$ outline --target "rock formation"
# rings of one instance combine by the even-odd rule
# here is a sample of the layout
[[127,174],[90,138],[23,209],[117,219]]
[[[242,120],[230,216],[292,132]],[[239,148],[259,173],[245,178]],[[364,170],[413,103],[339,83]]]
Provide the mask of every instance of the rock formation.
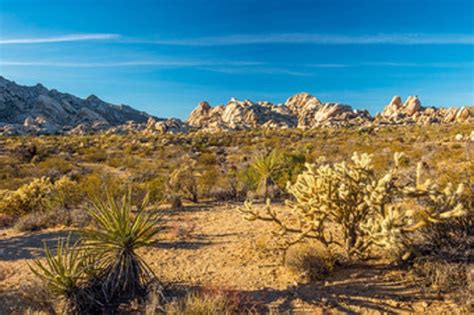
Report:
[[226,106],[222,105],[213,108],[206,102],[201,102],[198,106],[189,116],[187,123],[192,127],[210,131],[225,130],[242,130],[260,128],[270,129],[273,128],[311,128],[321,126],[339,126],[362,125],[369,123],[372,119],[367,111],[360,111],[354,110],[348,105],[333,103],[322,103],[315,97],[307,93],[301,93],[291,97],[283,104],[274,105],[268,102],[261,102],[255,103],[249,100],[241,101],[231,99]]
[[49,90],[40,84],[30,87],[19,85],[0,76],[0,134],[41,134],[72,133],[89,133],[104,130],[126,123],[127,121],[144,122],[151,116],[125,105],[114,105],[103,101],[96,96],[92,95],[85,99],[79,98],[69,94],[59,92],[55,90]]
[[375,121],[376,124],[419,124],[423,125],[433,123],[462,123],[474,119],[474,107],[448,108],[422,107],[420,99],[416,96],[409,96],[403,104],[400,96],[395,96],[382,112],[376,116]]
[[400,96],[394,96],[384,110],[373,118],[367,110],[354,110],[351,106],[337,103],[324,103],[309,93],[300,93],[288,98],[284,104],[274,104],[264,101],[255,103],[249,100],[239,101],[233,98],[227,104],[214,107],[203,101],[191,112],[186,122],[176,119],[159,119],[125,105],[115,105],[105,102],[93,95],[83,99],[53,90],[49,90],[40,84],[31,87],[21,86],[0,76],[0,135],[45,134],[83,134],[102,132],[118,134],[141,133],[148,134],[171,133],[186,133],[190,131],[216,132],[230,130],[272,129],[295,128],[308,129],[320,127],[341,127],[379,125],[450,123],[463,123],[474,120],[474,107],[446,108],[423,107],[418,96],[411,96],[403,103]]

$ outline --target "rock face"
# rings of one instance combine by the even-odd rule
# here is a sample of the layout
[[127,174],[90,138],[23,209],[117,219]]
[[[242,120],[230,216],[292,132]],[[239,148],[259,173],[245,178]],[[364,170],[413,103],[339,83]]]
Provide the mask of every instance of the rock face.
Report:
[[88,133],[103,130],[126,123],[127,121],[144,122],[151,116],[125,105],[114,105],[103,101],[96,96],[92,95],[85,99],[79,98],[69,94],[59,92],[55,90],[49,90],[40,84],[30,87],[19,85],[0,76],[0,134],[39,134],[74,133]]
[[206,102],[201,102],[195,110],[190,115],[187,122],[191,127],[202,129],[207,131],[230,130],[243,130],[259,128],[271,129],[274,128],[310,128],[320,126],[340,126],[361,125],[371,122],[371,117],[367,111],[360,111],[354,110],[348,105],[333,103],[322,103],[315,97],[307,93],[301,93],[291,97],[283,104],[274,105],[268,102],[261,102],[255,103],[249,100],[241,101],[231,99],[226,106],[222,105],[212,107]]
[[421,124],[421,125],[433,123],[462,123],[474,119],[474,107],[446,108],[422,107],[420,99],[416,96],[409,96],[403,104],[400,96],[394,96],[389,104],[384,109],[381,113],[376,116],[375,121],[376,124]]

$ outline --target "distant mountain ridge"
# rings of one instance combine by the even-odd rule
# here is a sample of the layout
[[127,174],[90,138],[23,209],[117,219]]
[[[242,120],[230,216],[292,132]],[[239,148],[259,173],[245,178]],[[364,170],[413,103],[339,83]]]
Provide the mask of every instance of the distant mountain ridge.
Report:
[[93,95],[84,99],[52,89],[50,90],[40,84],[28,87],[19,85],[0,76],[0,135],[47,134],[82,134],[99,132],[116,133],[185,133],[191,131],[216,132],[230,130],[274,129],[293,128],[308,129],[320,127],[340,127],[382,125],[432,124],[439,123],[460,123],[474,120],[474,107],[446,108],[423,107],[417,96],[411,96],[403,103],[399,96],[395,96],[382,112],[372,117],[367,110],[355,110],[349,105],[337,103],[325,103],[308,93],[300,93],[288,98],[284,104],[274,104],[265,101],[256,103],[249,100],[240,101],[233,98],[225,105],[211,106],[205,101],[199,103],[185,122],[178,119],[160,119],[126,105],[115,105],[104,101]]
[[0,76],[0,127],[5,128],[14,133],[20,133],[51,134],[68,132],[77,128],[86,130],[95,131],[105,130],[125,123],[129,121],[144,123],[152,116],[144,112],[138,111],[127,105],[115,105],[104,101],[93,95],[83,99],[70,94],[60,92],[54,89],[50,90],[40,84],[31,87],[19,85]]

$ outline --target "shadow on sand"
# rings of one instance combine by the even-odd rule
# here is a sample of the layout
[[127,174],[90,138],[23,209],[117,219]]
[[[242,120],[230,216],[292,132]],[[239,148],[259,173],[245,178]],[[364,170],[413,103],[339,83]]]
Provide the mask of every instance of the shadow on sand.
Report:
[[[369,312],[388,314],[411,313],[415,311],[410,305],[417,302],[425,302],[429,303],[440,299],[423,293],[414,282],[403,279],[392,279],[383,276],[395,268],[388,266],[359,266],[355,268],[344,269],[344,276],[349,277],[344,281],[337,281],[333,283],[317,282],[306,284],[299,284],[283,290],[268,288],[247,291],[235,290],[221,290],[232,297],[238,296],[238,300],[242,302],[241,307],[255,310],[260,313],[304,314],[310,312],[322,313],[331,312],[350,314],[361,314]],[[195,286],[171,286],[170,294],[181,296],[190,291],[207,291],[211,288]]]
[[67,230],[65,231],[57,231],[33,234],[27,234],[19,236],[16,236],[4,239],[0,239],[0,261],[10,261],[24,259],[31,259],[44,257],[44,248],[45,244],[54,251],[57,246],[58,239],[70,237],[70,242],[73,243],[79,238],[73,231]]

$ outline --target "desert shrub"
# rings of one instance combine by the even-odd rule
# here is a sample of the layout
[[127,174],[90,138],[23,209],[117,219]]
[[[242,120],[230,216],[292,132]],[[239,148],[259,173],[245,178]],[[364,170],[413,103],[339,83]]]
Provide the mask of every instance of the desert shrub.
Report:
[[101,173],[94,171],[94,172],[87,174],[78,179],[80,189],[80,193],[88,199],[95,200],[100,199],[104,191],[114,195],[122,194],[126,189],[125,181],[120,177],[105,173]]
[[32,143],[30,144],[26,144],[18,146],[14,151],[14,155],[17,157],[21,160],[27,162],[29,162],[36,156],[37,152],[37,148],[36,144]]
[[57,226],[84,227],[90,223],[90,218],[82,208],[73,209],[55,208],[48,211],[33,212],[20,217],[15,223],[14,228],[19,231],[25,232],[26,231],[36,231]]
[[82,193],[81,195],[80,189],[77,183],[68,177],[64,176],[54,182],[54,192],[52,198],[53,202],[55,206],[60,207],[70,208],[82,202],[83,198]]
[[8,188],[6,184],[5,185],[6,180],[19,176],[19,166],[20,162],[16,159],[10,156],[0,156],[0,178],[1,182],[0,189],[6,189]]
[[175,200],[182,199],[187,199],[193,202],[198,202],[198,191],[197,176],[195,168],[196,162],[190,159],[186,158],[170,173],[166,185],[166,189],[167,195],[170,201]]
[[[456,190],[449,184],[442,190],[429,180],[421,182],[421,165],[417,170],[417,178],[414,184],[400,183],[397,179],[397,168],[400,154],[395,154],[395,166],[382,176],[377,176],[371,163],[371,156],[364,154],[354,154],[351,163],[342,162],[333,164],[307,165],[307,170],[298,176],[295,184],[288,184],[288,191],[293,198],[287,201],[295,224],[278,214],[268,202],[265,208],[255,210],[250,203],[246,203],[244,208],[239,208],[246,220],[256,220],[271,221],[277,225],[281,236],[286,237],[285,242],[287,247],[308,239],[316,240],[325,246],[338,246],[344,248],[347,256],[367,256],[373,247],[384,248],[386,252],[407,258],[412,249],[411,236],[414,231],[431,224],[443,222],[450,218],[464,215],[466,211],[460,202],[464,189],[462,184]],[[329,231],[329,227],[336,225],[342,234],[335,238]],[[342,244],[337,238],[343,239]]]
[[71,163],[59,157],[51,157],[44,161],[38,163],[36,167],[38,172],[39,176],[45,176],[53,179],[58,178],[72,171],[74,167]]
[[305,244],[298,244],[300,245],[289,248],[285,256],[285,264],[288,269],[296,275],[300,276],[304,280],[320,280],[330,273],[333,269],[336,263],[335,257],[326,249]]
[[12,225],[13,224],[15,220],[13,216],[5,214],[0,213],[0,228],[8,227]]
[[41,211],[42,212],[36,212],[27,214],[19,218],[16,222],[14,228],[19,231],[36,231],[55,226],[60,222],[63,222],[62,218],[63,212],[55,211],[49,211],[45,212]]
[[214,178],[214,188],[211,195],[214,200],[222,201],[235,200],[239,199],[240,196],[247,193],[246,187],[239,179],[239,173],[234,165],[232,165],[227,168],[219,172],[219,176]]
[[149,195],[150,200],[149,198],[151,204],[153,204],[162,201],[165,197],[164,191],[165,191],[166,182],[166,178],[163,176],[156,176],[150,180],[143,183],[144,186]]
[[469,287],[469,276],[470,270],[469,265],[460,263],[454,263],[433,258],[434,257],[418,257],[411,266],[413,272],[422,279],[422,283],[428,291],[443,293],[450,293],[454,292],[465,293],[461,291],[467,291]]
[[218,183],[219,178],[222,176],[218,169],[214,166],[210,166],[205,168],[200,171],[200,176],[197,177],[198,194],[204,198],[209,197]]
[[473,228],[474,224],[474,210],[473,206],[474,200],[472,190],[468,190],[464,200],[464,205],[468,212],[467,216],[452,218],[438,224],[425,226],[415,234],[413,247],[417,254],[408,265],[409,271],[417,276],[418,283],[428,292],[437,294],[446,293],[450,294],[457,304],[464,307],[469,310],[472,291],[472,248],[474,248],[474,232]]
[[100,149],[92,147],[86,149],[84,148],[79,151],[79,152],[84,160],[85,161],[95,163],[101,163],[106,161],[107,159],[107,154],[105,150]]
[[164,314],[173,315],[183,315],[187,314],[200,315],[221,314],[225,315],[238,314],[251,314],[257,312],[253,312],[253,306],[247,305],[243,298],[237,293],[220,290],[214,290],[203,290],[199,292],[193,292],[180,299],[177,299],[166,305]]
[[283,179],[286,181],[283,184],[284,185],[287,181],[294,182],[299,174],[303,172],[305,168],[306,157],[305,154],[298,152],[294,152],[296,153],[292,153],[286,154],[286,159],[285,157],[286,163],[286,175]]
[[458,262],[448,261],[441,257],[429,256],[423,256],[415,258],[409,269],[409,273],[415,275],[417,285],[424,291],[429,294],[446,295],[460,307],[461,313],[469,313],[472,308],[472,269],[471,262]]
[[198,162],[206,166],[211,166],[216,165],[217,162],[216,155],[212,153],[202,153],[199,157]]
[[3,198],[0,199],[0,213],[8,214],[17,216],[35,212],[46,212],[56,206],[61,207],[69,205],[72,203],[79,202],[80,198],[76,194],[76,183],[64,176],[54,183],[49,178],[43,177],[42,178],[34,179],[31,183],[24,185],[17,190],[16,191],[2,192]]

